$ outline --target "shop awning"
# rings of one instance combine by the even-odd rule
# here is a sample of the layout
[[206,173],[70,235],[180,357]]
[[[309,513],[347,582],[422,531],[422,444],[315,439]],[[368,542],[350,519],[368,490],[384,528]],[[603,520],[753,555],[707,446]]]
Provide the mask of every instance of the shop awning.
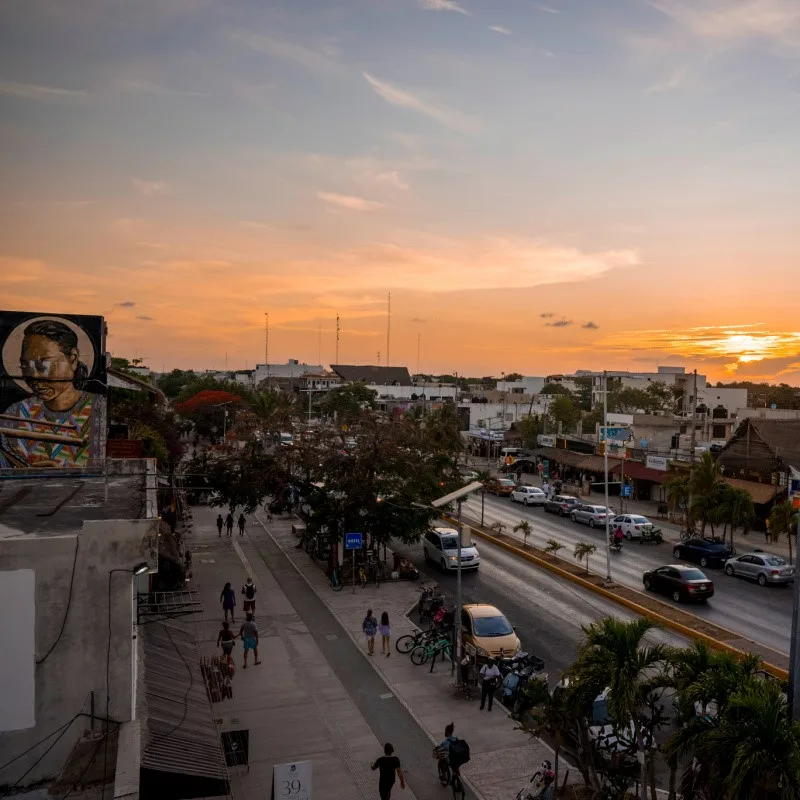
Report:
[[558,448],[542,447],[536,451],[541,457],[550,461],[554,461],[561,465],[565,466],[578,467],[581,461],[587,458],[587,454]]
[[[669,473],[664,471],[649,468],[640,462],[632,461],[626,461],[624,464],[624,477],[636,480],[648,481],[653,483],[662,484],[668,479]],[[618,463],[611,472],[618,474],[622,473],[622,464]]]
[[[576,465],[582,470],[593,473],[603,473],[605,469],[604,456],[590,455],[585,457]],[[620,464],[620,460],[616,458],[608,457],[609,473],[616,466]]]

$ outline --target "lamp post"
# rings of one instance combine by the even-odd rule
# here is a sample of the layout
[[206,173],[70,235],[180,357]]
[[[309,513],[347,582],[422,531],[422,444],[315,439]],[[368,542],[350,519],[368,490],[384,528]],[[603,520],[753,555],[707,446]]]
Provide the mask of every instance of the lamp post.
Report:
[[610,530],[609,495],[608,454],[608,432],[607,434],[608,420],[607,399],[608,391],[607,384],[608,380],[607,371],[603,371],[603,438],[604,473],[605,507],[606,511],[605,518],[605,528],[607,567],[607,581],[612,582],[611,567]]

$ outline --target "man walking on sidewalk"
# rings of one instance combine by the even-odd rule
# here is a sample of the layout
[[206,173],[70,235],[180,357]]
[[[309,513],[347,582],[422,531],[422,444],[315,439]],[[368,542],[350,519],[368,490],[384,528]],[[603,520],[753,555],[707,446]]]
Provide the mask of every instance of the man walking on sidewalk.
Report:
[[248,665],[248,651],[252,649],[254,653],[254,662],[256,666],[261,663],[258,657],[258,630],[252,614],[247,614],[246,621],[242,624],[239,634],[243,641],[244,653],[244,661],[243,668],[246,669]]
[[483,710],[488,697],[488,711],[492,710],[494,690],[496,685],[496,681],[500,679],[500,671],[494,663],[493,659],[489,659],[485,665],[480,669],[481,685],[481,697],[480,710]]
[[244,530],[246,521],[245,517],[243,513],[241,513],[238,519],[238,525],[240,537],[244,535]]
[[405,781],[399,758],[393,755],[394,751],[393,745],[387,742],[384,746],[384,755],[378,758],[371,766],[371,770],[380,770],[379,783],[379,792],[380,800],[390,800],[391,796],[391,792],[395,782],[396,775],[400,782],[401,789],[405,790]]
[[218,530],[218,535],[220,539],[224,522],[221,513],[219,513],[216,521],[216,525]]
[[231,537],[234,523],[234,519],[232,514],[230,510],[226,518],[226,532],[228,537]]
[[253,582],[252,578],[248,577],[245,584],[242,588],[241,593],[244,595],[243,610],[246,614],[251,614],[254,618],[255,612],[255,602],[256,588]]

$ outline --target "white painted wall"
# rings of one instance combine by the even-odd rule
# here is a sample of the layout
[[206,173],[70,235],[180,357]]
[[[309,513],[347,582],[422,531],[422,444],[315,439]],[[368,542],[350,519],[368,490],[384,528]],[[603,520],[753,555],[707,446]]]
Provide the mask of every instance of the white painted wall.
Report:
[[0,640],[4,652],[0,659],[0,685],[4,688],[0,693],[0,731],[13,731],[35,727],[35,572],[30,569],[0,571],[0,596],[6,600],[6,613],[0,615]]

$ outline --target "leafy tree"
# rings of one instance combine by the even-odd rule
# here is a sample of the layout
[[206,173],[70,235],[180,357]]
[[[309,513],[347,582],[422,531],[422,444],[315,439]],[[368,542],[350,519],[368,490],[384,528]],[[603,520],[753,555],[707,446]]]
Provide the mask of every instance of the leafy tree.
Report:
[[672,389],[662,382],[658,381],[649,384],[645,391],[648,396],[648,404],[646,407],[649,413],[669,412],[675,409],[676,402],[675,395]]
[[512,530],[516,533],[522,533],[524,538],[524,546],[527,547],[527,540],[532,530],[529,520],[520,520],[520,522],[515,525]]
[[377,392],[369,387],[364,383],[353,383],[331,389],[318,404],[321,410],[328,415],[335,416],[338,422],[346,424],[359,419],[363,411],[367,409],[375,409]]
[[557,556],[558,553],[565,545],[557,540],[550,538],[546,542],[543,552],[548,555]]
[[522,380],[524,376],[521,373],[513,372],[506,375],[504,380],[507,382],[516,382]]
[[719,504],[716,509],[715,520],[716,524],[723,524],[723,532],[722,539],[725,540],[728,526],[730,525],[732,543],[734,531],[741,526],[746,534],[756,517],[751,495],[746,490],[736,489],[723,483],[718,490],[717,495]]
[[689,512],[692,521],[700,521],[702,535],[705,531],[706,526],[715,522],[717,511],[721,498],[720,494],[723,484],[721,467],[718,462],[710,452],[704,452],[700,461],[694,468],[689,479],[689,486],[691,493],[691,501]]
[[186,385],[191,381],[195,380],[197,376],[191,371],[186,371],[178,369],[174,369],[169,373],[163,374],[156,381],[157,385],[167,398],[173,399],[177,397]]
[[538,436],[546,432],[546,417],[542,415],[533,414],[520,418],[516,424],[516,428],[523,446],[528,449],[533,449],[538,447]]
[[203,389],[183,402],[175,404],[175,411],[183,418],[192,423],[198,435],[205,437],[211,437],[226,426],[225,415],[229,414],[242,404],[242,398],[225,390],[215,389]]
[[580,408],[571,396],[562,395],[555,398],[551,403],[548,410],[549,414],[556,423],[560,423],[564,432],[574,429],[582,415]]
[[796,535],[798,519],[798,512],[794,509],[790,503],[783,503],[775,506],[771,509],[769,517],[769,532],[773,542],[777,542],[783,534],[786,536],[789,549],[789,561],[793,563],[792,548],[792,536]]
[[546,383],[541,390],[540,394],[551,395],[558,395],[571,396],[571,392],[565,387],[557,383]]
[[481,482],[482,486],[481,491],[481,516],[480,525],[483,526],[485,519],[485,501],[486,487],[495,480],[492,475],[488,470],[478,470],[476,480]]
[[204,390],[220,391],[235,395],[243,400],[247,400],[251,393],[247,386],[235,381],[219,380],[210,375],[204,375],[202,376],[194,376],[190,381],[186,382],[175,399],[176,403],[183,403]]
[[597,404],[592,410],[584,415],[582,423],[584,433],[591,433],[595,431],[598,425],[602,426],[604,417],[602,404]]
[[588,412],[592,410],[592,399],[593,379],[590,377],[584,377],[578,376],[574,380],[578,387],[578,391],[575,396],[576,401],[582,410]]
[[584,558],[586,561],[586,572],[589,573],[589,558],[596,552],[597,548],[596,544],[580,541],[575,544],[573,555],[574,559],[580,563]]
[[669,651],[663,644],[648,645],[643,641],[646,634],[657,626],[649,620],[640,618],[625,622],[609,617],[583,628],[584,640],[571,673],[582,687],[587,697],[592,699],[608,688],[608,708],[619,735],[630,724],[633,728],[633,737],[637,750],[645,755],[645,771],[641,782],[650,784],[652,799],[656,799],[654,763],[655,728],[664,720],[651,711],[658,708],[657,701],[666,682],[665,673]]

